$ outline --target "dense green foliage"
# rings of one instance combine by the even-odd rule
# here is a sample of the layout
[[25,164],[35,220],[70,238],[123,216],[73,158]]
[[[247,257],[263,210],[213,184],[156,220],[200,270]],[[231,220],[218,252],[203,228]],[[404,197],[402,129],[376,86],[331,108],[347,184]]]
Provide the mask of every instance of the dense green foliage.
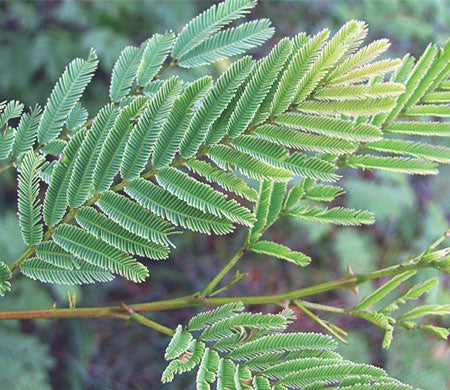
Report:
[[[376,60],[390,45],[385,39],[361,47],[367,28],[363,22],[349,21],[329,40],[327,29],[311,37],[302,33],[279,41],[267,56],[257,61],[247,56],[231,64],[216,81],[207,76],[187,83],[178,76],[160,78],[166,69],[176,66],[192,68],[236,55],[263,43],[274,33],[268,20],[249,22],[224,30],[224,26],[240,17],[256,4],[252,1],[227,1],[211,8],[187,24],[180,34],[156,34],[138,47],[128,46],[122,51],[113,70],[109,92],[111,101],[91,120],[79,101],[98,64],[94,49],[86,60],[77,59],[68,65],[42,110],[37,106],[25,114],[23,105],[15,101],[2,103],[0,154],[7,164],[14,164],[18,171],[18,210],[22,235],[29,248],[11,267],[0,263],[0,293],[10,290],[11,272],[19,268],[24,275],[47,283],[78,284],[110,281],[116,273],[136,283],[146,280],[148,268],[135,257],[166,258],[174,244],[173,235],[183,229],[208,234],[229,234],[238,224],[250,229],[243,249],[278,258],[306,267],[312,257],[273,241],[259,239],[279,219],[285,217],[308,221],[353,226],[374,223],[373,213],[337,205],[323,206],[345,192],[341,185],[331,184],[341,178],[339,167],[424,175],[437,173],[438,164],[450,162],[450,149],[430,143],[423,137],[418,143],[413,136],[449,136],[448,124],[434,119],[449,116],[448,86],[450,47],[448,42],[440,49],[430,44],[417,61],[409,55],[400,60]],[[366,310],[415,273],[399,273],[356,305],[350,313],[385,329],[384,347],[390,346],[394,325],[427,332],[445,339],[449,334],[446,328],[411,321],[426,315],[448,315],[448,305],[421,305],[395,318],[389,314],[407,300],[414,299],[433,286],[431,280],[415,287],[381,310]],[[240,368],[232,375],[233,363],[220,362],[211,349],[202,350],[198,381],[200,389],[212,382],[219,368],[219,383],[229,382],[231,376],[244,387],[250,384],[250,371]],[[330,384],[347,376],[370,375],[370,368],[343,361],[341,369],[314,373]],[[448,252],[431,249],[417,257],[411,264],[448,272]],[[168,359],[187,353],[196,356],[195,342],[188,336],[180,341],[184,347],[168,353]],[[360,383],[355,380],[341,382],[343,388],[367,388],[370,382]],[[253,381],[254,388],[268,388],[269,382],[257,376]],[[298,388],[312,384],[293,379],[282,383]],[[41,182],[48,184],[42,203],[38,196]],[[394,384],[373,384],[372,388],[391,388]],[[252,327],[254,317],[248,323],[235,325]],[[14,120],[20,117],[19,125],[14,129]]]

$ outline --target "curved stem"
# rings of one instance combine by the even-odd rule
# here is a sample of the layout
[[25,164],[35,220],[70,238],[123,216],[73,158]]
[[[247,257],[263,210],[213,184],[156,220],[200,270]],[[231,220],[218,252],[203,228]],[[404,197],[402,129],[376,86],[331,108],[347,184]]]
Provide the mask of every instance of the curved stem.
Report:
[[[129,305],[128,307],[138,312],[149,312],[160,311],[199,306],[218,306],[239,301],[246,305],[277,304],[342,288],[353,288],[358,285],[367,281],[387,276],[395,275],[410,270],[414,270],[431,267],[428,263],[405,263],[385,268],[365,274],[355,275],[324,283],[275,295],[259,296],[242,296],[218,298],[205,298],[199,293],[173,299]],[[67,309],[57,309],[14,311],[6,311],[0,312],[0,320],[35,319],[78,318],[119,318],[123,319],[123,308],[119,306],[112,306],[108,307],[102,307]]]

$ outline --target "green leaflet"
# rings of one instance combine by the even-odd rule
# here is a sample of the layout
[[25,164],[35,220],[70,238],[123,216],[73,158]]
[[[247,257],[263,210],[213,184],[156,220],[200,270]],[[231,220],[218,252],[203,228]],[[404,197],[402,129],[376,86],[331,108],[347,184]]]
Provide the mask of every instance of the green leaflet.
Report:
[[271,256],[291,262],[297,265],[304,266],[308,265],[311,261],[311,257],[307,256],[300,252],[292,251],[287,247],[273,242],[267,241],[259,241],[251,246],[251,250],[254,252]]
[[143,52],[141,60],[138,67],[137,76],[137,86],[144,86],[150,82],[156,76],[170,52],[175,39],[175,33],[171,31],[164,34],[155,34],[148,41]]
[[163,128],[163,126],[168,116],[176,98],[181,90],[181,83],[178,77],[176,76],[166,81],[149,103],[148,106],[142,114],[137,124],[132,130],[126,145],[123,160],[121,163],[121,174],[124,179],[132,179],[138,177],[140,173],[144,170],[157,140]]
[[126,193],[134,199],[141,205],[160,217],[165,218],[174,224],[195,231],[207,234],[227,234],[233,231],[234,227],[230,221],[224,218],[220,218],[192,207],[167,191],[149,181],[141,179],[135,179],[125,189]]
[[327,81],[331,81],[336,78],[351,71],[352,69],[356,69],[371,61],[379,55],[384,52],[389,48],[390,44],[387,39],[381,39],[373,42],[368,45],[363,47],[359,50],[354,55],[350,56],[344,61],[332,70],[326,77]]
[[282,77],[272,103],[272,115],[277,116],[286,110],[290,105],[293,102],[298,85],[301,79],[312,65],[314,58],[329,34],[329,30],[323,30],[313,37],[308,39],[308,40],[294,56]]
[[119,111],[115,109],[113,104],[109,104],[99,112],[85,138],[80,148],[78,157],[75,162],[69,184],[68,191],[68,195],[69,205],[73,207],[79,207],[89,198],[92,188],[92,181],[95,169],[104,141],[111,130],[117,118]]
[[80,267],[80,262],[70,253],[65,250],[59,246],[53,241],[45,241],[36,246],[36,254],[39,259],[56,267],[65,269],[72,270]]
[[365,298],[357,305],[352,310],[361,310],[366,308],[372,305],[380,300],[397,287],[404,281],[413,276],[417,271],[410,271],[398,275],[392,278]]
[[400,316],[399,320],[405,321],[424,316],[431,315],[439,315],[437,316],[446,315],[450,315],[450,304],[445,305],[426,305],[417,307],[407,312]]
[[183,137],[188,127],[196,105],[204,96],[211,85],[212,81],[211,77],[207,76],[197,80],[188,86],[183,93],[175,102],[172,108],[157,140],[153,152],[152,161],[152,165],[159,169],[168,165],[173,159],[178,150]]
[[264,98],[269,91],[278,73],[292,49],[292,45],[290,39],[284,39],[279,42],[277,46],[271,51],[267,57],[262,60],[256,72],[251,78],[247,85],[232,114],[227,129],[227,135],[233,139],[243,133],[252,121],[256,113]]
[[324,47],[299,84],[294,99],[294,103],[299,104],[305,101],[306,99],[326,76],[332,66],[341,59],[341,57],[364,37],[366,33],[366,28],[365,23],[352,20],[346,23]]
[[69,133],[73,133],[77,131],[78,128],[84,124],[87,120],[89,115],[87,109],[85,108],[78,102],[72,109],[69,114],[66,122],[66,126]]
[[0,262],[0,296],[3,297],[5,293],[11,290],[11,285],[10,280],[12,275],[10,270],[8,266],[3,262]]
[[372,98],[359,101],[346,100],[338,101],[305,101],[297,106],[298,111],[310,114],[341,115],[357,116],[364,115],[374,115],[379,113],[390,112],[395,104],[395,100],[389,97],[387,98]]
[[236,166],[238,170],[247,176],[255,179],[259,181],[266,180],[271,180],[279,182],[286,182],[291,178],[292,174],[288,171],[284,169],[271,166],[250,155],[224,145],[217,145],[212,147],[208,154],[208,157],[223,169],[232,169],[233,166]]
[[437,164],[417,159],[413,159],[397,157],[383,157],[368,155],[354,155],[346,160],[345,165],[353,168],[366,169],[368,170],[375,169],[385,170],[399,173],[418,174],[424,175],[437,174]]
[[23,111],[24,105],[21,103],[17,101],[11,101],[7,104],[5,106],[3,101],[2,106],[0,106],[0,128],[2,128],[7,124],[9,120],[14,119],[20,117]]
[[67,145],[67,142],[63,140],[57,139],[55,139],[48,142],[48,143],[43,146],[41,150],[43,155],[52,155],[57,156],[62,155]]
[[293,351],[299,349],[320,349],[327,350],[336,348],[336,342],[331,337],[314,333],[288,333],[286,334],[281,334],[269,335],[247,343],[242,345],[229,354],[232,359],[243,360],[260,355],[262,353],[277,351]]
[[240,302],[236,302],[223,305],[213,310],[203,312],[191,318],[188,325],[188,329],[191,331],[200,330],[217,322],[227,318],[233,316],[244,309],[244,305]]
[[[315,151],[323,153],[341,154],[345,154],[353,152],[356,145],[344,139],[333,138],[329,136],[324,136],[305,133],[283,126],[269,125],[264,125],[257,128],[254,132],[260,137],[287,147],[303,151]],[[239,142],[239,136],[233,143]]]
[[103,214],[96,211],[91,207],[84,207],[77,211],[76,219],[78,224],[94,236],[125,252],[153,259],[164,259],[168,257],[169,250],[167,246],[161,245],[138,236],[130,232]]
[[401,94],[405,91],[405,87],[399,83],[376,83],[371,85],[352,85],[323,88],[314,93],[314,98],[318,100],[361,100],[371,98],[395,97]]
[[69,141],[63,158],[57,162],[51,176],[51,181],[46,193],[43,210],[43,216],[45,223],[49,226],[54,226],[61,221],[66,211],[68,204],[68,191],[69,183],[78,152],[86,133],[86,129],[76,133],[74,137]]
[[247,185],[244,180],[236,176],[231,172],[224,171],[205,161],[197,160],[190,160],[187,164],[188,168],[189,168],[196,173],[206,178],[208,181],[216,183],[224,189],[235,193],[251,201],[256,201],[257,197],[257,194],[255,190]]
[[256,241],[261,235],[263,230],[266,225],[269,211],[271,193],[272,191],[272,183],[266,180],[260,183],[258,197],[256,204],[254,207],[254,213],[256,217],[256,220],[253,226],[249,232],[249,238],[250,242]]
[[421,57],[416,64],[407,81],[405,86],[406,88],[405,92],[399,97],[395,105],[388,115],[385,121],[385,124],[389,124],[393,119],[397,117],[400,111],[406,109],[412,105],[415,99],[414,98],[410,100],[414,92],[418,87],[422,79],[434,60],[437,53],[437,48],[433,45],[429,45]]
[[380,139],[382,135],[380,129],[372,125],[362,123],[358,124],[351,121],[321,116],[304,115],[296,113],[286,113],[279,116],[275,122],[304,131],[327,135],[352,141],[361,141],[365,142],[370,141],[374,141]]
[[393,139],[386,139],[366,144],[365,147],[368,149],[388,153],[404,155],[447,164],[450,163],[450,150],[449,148],[408,141]]
[[87,85],[92,78],[98,64],[97,55],[92,49],[87,60],[77,59],[73,60],[66,68],[63,74],[54,87],[42,114],[38,130],[38,140],[40,144],[44,144],[57,137],[61,131],[64,124],[70,112],[79,100]]
[[329,81],[327,85],[344,85],[359,82],[365,80],[391,72],[397,69],[401,65],[402,61],[398,59],[392,60],[383,60],[369,64],[360,68],[356,68],[341,76],[335,78]]
[[196,153],[208,134],[208,137],[213,136],[208,133],[214,121],[220,116],[232,99],[237,89],[250,72],[253,66],[253,60],[249,57],[245,57],[240,60],[232,64],[222,75],[211,89],[192,119],[183,139],[180,148],[181,157],[188,158],[192,157]]
[[104,242],[92,236],[88,233],[75,226],[63,224],[59,226],[55,231],[53,237],[54,241],[60,246],[77,257],[95,266],[111,272],[118,273],[122,276],[130,280],[137,282],[143,282],[148,275],[148,271],[146,267],[136,261],[136,260]]
[[143,238],[154,242],[161,245],[173,245],[168,236],[173,233],[173,227],[167,222],[161,219],[131,200],[122,195],[117,194],[107,190],[100,198],[96,204],[115,222],[128,231],[133,233]]
[[213,188],[190,177],[184,173],[174,168],[164,168],[158,173],[157,178],[159,184],[171,193],[191,206],[195,207],[203,211],[207,211],[217,216],[223,216],[234,222],[235,222],[251,227],[254,221],[254,217],[249,210],[239,204],[234,200],[227,200],[225,195],[213,189]]
[[164,358],[167,360],[175,359],[177,357],[183,354],[188,348],[190,344],[192,339],[192,335],[188,332],[184,331],[180,324],[177,328],[175,333],[166,349]]
[[388,132],[405,134],[423,136],[450,136],[450,123],[440,123],[426,122],[408,121],[403,122],[393,122],[384,130]]
[[241,24],[237,27],[224,30],[219,32],[210,38],[204,41],[193,49],[178,59],[178,63],[181,67],[190,68],[209,64],[219,60],[235,56],[244,53],[249,50],[264,43],[267,40],[272,37],[275,28],[271,27],[271,22],[267,19],[263,19]]
[[115,64],[113,69],[109,93],[112,102],[118,102],[124,98],[130,91],[132,85],[136,78],[139,65],[143,54],[142,49],[130,46],[124,48]]
[[41,221],[41,204],[39,200],[39,183],[40,185],[39,175],[40,169],[44,161],[43,157],[34,153],[33,151],[29,151],[24,157],[21,164],[21,170],[18,179],[18,211],[19,221],[23,238],[26,244],[31,245],[36,245],[42,240],[43,234],[43,225]]
[[34,145],[37,135],[38,128],[40,121],[42,110],[40,106],[36,104],[34,108],[28,113],[23,114],[19,123],[16,134],[13,146],[12,151],[13,156],[17,157],[23,153],[27,151]]
[[61,268],[37,258],[32,258],[24,261],[21,266],[21,272],[28,277],[43,282],[70,285],[76,285],[110,281],[114,279],[114,276],[108,271],[91,264],[81,262],[78,268],[69,269],[65,268]]
[[249,10],[255,6],[256,2],[253,0],[227,0],[216,5],[215,4],[189,22],[178,35],[173,48],[172,53],[173,58],[177,59],[189,52],[223,27],[246,14]]
[[309,207],[299,206],[288,211],[287,215],[292,217],[324,223],[331,223],[339,225],[348,225],[350,226],[374,223],[374,215],[371,213],[366,211],[347,209],[341,207],[337,207],[329,209],[323,209],[316,207]]
[[4,159],[8,158],[12,150],[14,141],[16,134],[15,130],[12,128],[8,126],[4,131],[2,134],[0,131],[0,160],[4,160]]
[[110,187],[116,175],[119,171],[122,160],[129,135],[134,125],[136,120],[145,108],[147,104],[147,98],[140,96],[134,99],[130,104],[122,109],[116,119],[113,128],[111,129],[104,142],[94,170],[93,183],[94,189],[99,192],[104,192]]

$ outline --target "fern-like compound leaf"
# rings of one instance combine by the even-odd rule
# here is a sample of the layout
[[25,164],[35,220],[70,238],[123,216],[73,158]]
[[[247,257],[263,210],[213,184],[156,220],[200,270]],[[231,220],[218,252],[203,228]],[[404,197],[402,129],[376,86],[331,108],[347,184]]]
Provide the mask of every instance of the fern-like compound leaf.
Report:
[[436,315],[440,316],[445,315],[450,315],[450,303],[445,305],[426,305],[417,307],[403,314],[399,319],[404,321],[413,319],[429,315]]
[[149,159],[156,142],[163,128],[165,122],[181,89],[181,84],[178,77],[172,77],[164,83],[149,103],[136,126],[132,130],[126,145],[123,160],[121,164],[121,174],[124,179],[130,179],[138,177],[145,167]]
[[182,326],[180,324],[176,330],[176,331],[169,344],[165,352],[165,356],[164,356],[166,360],[171,360],[183,354],[188,348],[190,344],[192,339],[192,335],[188,332],[183,330]]
[[367,211],[356,210],[339,207],[328,209],[323,209],[316,207],[311,207],[299,206],[288,211],[287,215],[292,217],[324,223],[331,223],[339,225],[355,226],[356,225],[366,225],[374,223],[374,215]]
[[44,158],[36,154],[32,151],[29,151],[22,160],[20,168],[20,173],[18,179],[18,211],[19,221],[23,238],[26,244],[31,245],[36,245],[42,240],[43,234],[43,225],[41,221],[41,204],[39,200],[39,174]]
[[253,119],[256,114],[258,109],[266,95],[269,91],[277,75],[291,51],[292,47],[292,42],[288,39],[284,39],[279,42],[266,58],[263,59],[258,65],[257,70],[248,83],[231,116],[227,129],[227,135],[234,138],[242,134]]
[[0,262],[0,296],[3,297],[5,293],[11,290],[11,285],[10,280],[12,276],[10,269],[4,262]]
[[407,121],[399,121],[397,122],[393,122],[388,126],[386,127],[385,131],[393,133],[398,133],[403,134],[423,136],[435,136],[450,137],[450,123],[437,123],[429,122]]
[[414,159],[398,157],[384,157],[368,155],[353,155],[345,163],[345,165],[350,167],[368,170],[377,169],[400,173],[415,174],[425,175],[436,174],[438,173],[437,168],[437,164],[419,159]]
[[312,65],[314,59],[329,34],[329,30],[323,30],[313,37],[309,38],[305,44],[301,48],[293,57],[282,77],[280,81],[278,89],[275,94],[273,99],[271,111],[272,115],[276,116],[282,113],[290,106],[293,101],[300,81],[305,74]]
[[92,179],[93,181],[94,172],[104,141],[111,130],[117,118],[119,111],[115,108],[113,104],[109,104],[99,112],[85,138],[80,148],[79,153],[75,162],[69,184],[68,191],[68,197],[69,205],[73,207],[80,207],[90,196],[93,186]]
[[2,128],[12,119],[14,119],[20,117],[23,111],[24,105],[21,103],[17,101],[11,101],[7,104],[2,106],[0,106],[0,128]]
[[24,261],[21,265],[21,272],[29,278],[43,282],[48,283],[71,285],[90,284],[100,282],[108,282],[114,279],[114,277],[109,271],[88,263],[80,262],[79,267],[71,269],[61,268],[37,258],[32,258]]
[[227,200],[225,195],[215,190],[208,185],[200,182],[177,169],[168,167],[163,169],[158,173],[157,178],[159,184],[171,193],[188,204],[205,212],[209,212],[219,217],[223,216],[234,222],[246,225],[251,227],[254,220],[254,217],[249,210],[239,204],[234,200]]
[[294,98],[294,103],[299,104],[305,101],[325,77],[330,69],[342,56],[365,36],[366,32],[366,27],[363,22],[349,21],[342,27],[324,47],[298,85],[296,94]]
[[392,278],[365,298],[357,305],[352,309],[357,310],[361,310],[366,308],[372,305],[380,300],[386,296],[390,292],[396,288],[404,281],[413,276],[417,271],[409,271],[402,274],[400,274]]
[[66,121],[69,114],[80,98],[86,87],[91,80],[98,64],[97,55],[92,49],[87,60],[77,59],[73,60],[66,68],[63,74],[53,89],[42,114],[38,130],[38,140],[42,145],[57,137],[61,131],[63,126]]
[[222,28],[235,20],[240,18],[246,14],[249,10],[255,6],[256,2],[253,0],[227,0],[209,8],[189,22],[178,35],[173,48],[172,53],[173,58],[178,59],[192,50]]
[[2,160],[6,159],[10,156],[13,146],[14,141],[16,134],[16,132],[14,128],[8,126],[4,131],[5,132],[0,132],[0,160]]
[[232,99],[237,89],[241,84],[250,72],[253,66],[253,60],[249,57],[245,57],[240,60],[232,64],[222,75],[211,89],[192,119],[183,139],[180,148],[180,153],[183,158],[191,158],[198,150],[207,135],[211,137],[212,135],[208,133],[214,121],[220,116]]
[[208,154],[208,157],[223,169],[231,169],[235,166],[240,172],[249,177],[259,181],[266,180],[271,180],[279,182],[287,182],[293,176],[288,170],[271,166],[248,154],[224,145],[217,145],[212,147]]
[[[343,154],[347,154],[353,152],[356,147],[353,143],[344,139],[335,138],[328,136],[304,133],[285,126],[268,125],[264,125],[257,128],[254,132],[260,137],[287,147],[302,151],[314,151],[322,153]],[[240,136],[233,143],[239,142]]]
[[136,235],[130,232],[104,215],[98,212],[91,207],[84,207],[78,210],[76,217],[78,224],[94,236],[125,252],[153,259],[164,259],[168,257],[169,250],[167,246],[161,245]]
[[380,139],[382,135],[380,129],[372,125],[361,123],[357,124],[351,121],[322,116],[305,115],[294,113],[287,113],[279,116],[275,122],[304,131],[327,135],[352,141],[363,141],[361,142],[374,141]]
[[174,43],[175,38],[175,34],[171,31],[164,34],[154,34],[151,39],[149,39],[145,46],[140,63],[139,64],[137,72],[137,85],[142,87],[151,81],[157,75],[170,52]]
[[212,80],[208,75],[194,82],[187,87],[183,93],[175,102],[172,108],[157,140],[153,152],[152,161],[152,165],[159,169],[168,165],[173,159],[178,150],[184,134],[188,127],[196,105],[204,96],[211,85]]
[[314,94],[314,98],[318,100],[362,100],[370,98],[397,97],[405,91],[405,87],[399,83],[376,83],[371,85],[351,85],[334,87],[324,88],[321,89]]
[[158,186],[150,182],[143,179],[135,179],[125,189],[126,193],[134,199],[141,205],[160,217],[165,218],[174,224],[199,232],[207,234],[215,233],[213,234],[226,234],[233,231],[234,227],[228,219],[217,217],[211,214],[203,212],[187,204],[169,192]]
[[20,120],[15,137],[14,142],[12,149],[12,154],[15,158],[27,151],[34,145],[37,135],[42,110],[40,106],[36,104],[34,108],[28,113],[23,114]]
[[79,261],[69,252],[68,252],[61,247],[57,245],[54,241],[45,241],[36,246],[36,254],[39,259],[53,265],[58,268],[62,268],[66,269],[71,270],[80,266]]
[[200,330],[224,319],[235,316],[235,314],[240,312],[245,308],[241,302],[234,302],[232,303],[226,304],[217,308],[216,309],[200,313],[196,316],[192,317],[188,324],[187,328],[191,331]]
[[291,262],[297,265],[304,266],[308,265],[311,261],[311,257],[307,256],[300,252],[290,250],[289,248],[283,245],[268,241],[259,241],[251,246],[251,251],[258,253],[263,254],[281,259]]
[[443,147],[408,141],[393,139],[385,139],[378,141],[369,143],[364,146],[368,149],[388,153],[404,155],[434,161],[441,163],[450,163],[450,148]]
[[245,181],[241,178],[236,176],[231,172],[220,169],[205,161],[199,160],[190,160],[187,165],[192,171],[204,177],[209,181],[217,184],[226,190],[230,191],[251,201],[255,201],[257,198],[257,193],[253,188],[249,187]]
[[221,31],[204,41],[189,52],[179,58],[178,63],[181,67],[190,68],[209,64],[219,60],[232,57],[244,53],[249,50],[262,44],[267,40],[272,37],[275,28],[271,27],[271,22],[267,19],[263,19],[241,24],[237,27]]
[[136,78],[138,69],[140,64],[143,52],[142,49],[135,47],[129,46],[122,50],[122,51],[114,66],[111,81],[109,93],[112,102],[118,102],[124,98],[130,91],[132,85]]
[[50,184],[47,190],[44,203],[43,212],[44,221],[49,226],[53,226],[62,220],[68,205],[68,189],[71,176],[78,152],[81,146],[86,133],[87,131],[83,130],[76,133],[74,137],[69,142],[62,159],[56,164],[52,174]]
[[132,101],[129,105],[122,109],[116,119],[113,127],[105,139],[103,146],[96,165],[94,171],[93,181],[94,189],[99,192],[103,192],[110,188],[115,176],[119,172],[128,138],[134,126],[136,120],[145,108],[147,104],[147,98],[140,96]]
[[65,250],[88,263],[98,267],[120,275],[130,280],[137,282],[143,282],[148,275],[148,269],[133,258],[127,255],[106,243],[94,237],[78,227],[64,224],[59,226],[55,231],[53,237],[54,241]]
[[230,357],[237,360],[243,360],[260,355],[261,354],[276,351],[284,351],[286,352],[301,349],[312,349],[331,350],[336,347],[336,342],[331,337],[315,333],[288,333],[284,334],[278,334],[265,336],[256,340],[246,343],[237,348],[229,354]]
[[169,235],[173,233],[173,227],[167,222],[156,216],[125,196],[117,194],[111,191],[106,191],[97,202],[97,205],[114,221],[128,231],[133,233],[143,238],[154,242],[161,245],[172,245]]

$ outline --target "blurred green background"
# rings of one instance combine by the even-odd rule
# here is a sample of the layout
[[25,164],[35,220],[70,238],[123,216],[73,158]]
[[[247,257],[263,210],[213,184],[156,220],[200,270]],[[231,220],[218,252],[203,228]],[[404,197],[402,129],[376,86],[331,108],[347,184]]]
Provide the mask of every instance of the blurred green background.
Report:
[[[313,257],[312,266],[299,270],[293,266],[257,256],[248,256],[238,267],[250,275],[227,293],[241,295],[272,294],[340,277],[349,265],[357,272],[364,272],[405,259],[409,254],[420,251],[447,229],[450,219],[450,170],[443,167],[439,176],[422,178],[383,174],[346,172],[343,184],[347,193],[340,202],[349,207],[369,209],[377,214],[377,224],[365,229],[336,228],[292,221],[276,225],[267,236]],[[95,47],[102,64],[83,101],[91,116],[106,102],[109,77],[114,62],[124,46],[141,43],[153,33],[171,29],[178,31],[194,15],[211,5],[213,1],[121,1],[4,1],[0,2],[0,100],[18,99],[28,105],[44,104],[54,84],[68,62],[77,56],[86,56],[90,47]],[[171,385],[162,386],[159,382],[167,338],[136,324],[125,325],[117,320],[100,320],[34,321],[0,323],[0,388],[13,390],[78,389],[100,390],[181,389],[191,388],[189,378],[178,379]],[[364,0],[266,1],[262,0],[250,17],[269,17],[278,31],[273,39],[254,53],[258,57],[264,55],[279,38],[303,31],[314,33],[326,27],[334,32],[349,19],[365,19],[370,29],[368,40],[386,37],[393,43],[387,55],[400,57],[409,52],[417,57],[430,41],[441,45],[449,38],[450,4],[449,0]],[[168,261],[150,263],[151,279],[141,285],[120,281],[94,287],[72,288],[47,286],[22,278],[14,283],[13,292],[0,301],[0,308],[30,309],[67,306],[67,291],[76,292],[79,306],[96,306],[170,298],[199,290],[223,265],[243,239],[244,231],[238,231],[231,237],[210,237],[186,233],[178,239],[177,248]],[[382,332],[362,321],[336,317],[336,323],[350,332],[350,346],[342,346],[339,352],[356,361],[368,361],[386,368],[392,376],[425,389],[449,389],[450,350],[446,343],[414,332],[398,331],[388,352],[381,349]],[[0,176],[0,258],[12,262],[23,250],[16,215],[16,185],[12,171]],[[315,296],[314,301],[343,306],[354,304],[357,299],[349,290]],[[172,327],[189,319],[195,310],[178,310],[157,314],[158,321]],[[428,303],[449,303],[448,276],[427,298]],[[205,73],[218,75],[226,64],[180,72],[182,77],[189,80]],[[294,330],[321,331],[309,318],[298,312],[299,318],[293,325]],[[433,271],[421,272],[416,281],[433,276]],[[363,285],[360,289],[363,294],[370,292],[374,285]],[[271,307],[259,307],[263,311],[275,310]]]

